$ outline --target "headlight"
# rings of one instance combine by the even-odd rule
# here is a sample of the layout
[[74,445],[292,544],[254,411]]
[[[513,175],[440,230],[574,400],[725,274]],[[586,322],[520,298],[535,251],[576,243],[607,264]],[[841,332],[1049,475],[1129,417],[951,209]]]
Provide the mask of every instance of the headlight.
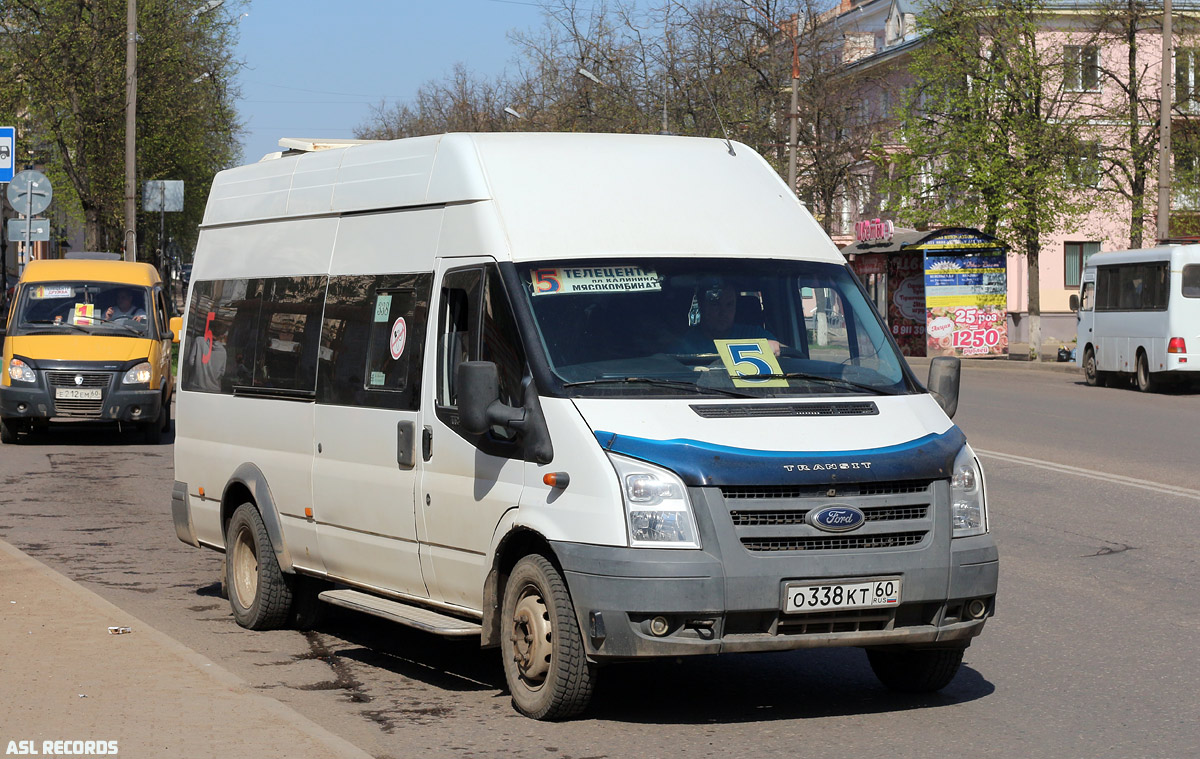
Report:
[[14,358],[10,360],[8,371],[10,378],[14,381],[32,383],[36,382],[36,374],[26,363],[19,359]]
[[988,531],[985,489],[982,469],[969,445],[965,445],[955,459],[951,481],[951,509],[954,538],[983,534]]
[[626,513],[629,540],[632,547],[680,548],[699,548],[700,544],[690,503],[685,486],[677,476],[668,470],[637,460],[610,453],[609,457],[615,468],[619,479]]
[[147,384],[150,382],[152,370],[150,362],[141,362],[126,372],[122,380],[122,384]]

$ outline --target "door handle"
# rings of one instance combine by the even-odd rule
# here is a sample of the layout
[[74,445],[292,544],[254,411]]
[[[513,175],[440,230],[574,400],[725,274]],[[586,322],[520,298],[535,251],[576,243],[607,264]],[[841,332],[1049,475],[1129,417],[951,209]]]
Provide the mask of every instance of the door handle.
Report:
[[403,420],[397,424],[397,463],[401,468],[410,469],[415,466],[415,422]]
[[433,451],[432,449],[433,433],[431,426],[424,426],[422,434],[422,455],[423,461],[430,461]]

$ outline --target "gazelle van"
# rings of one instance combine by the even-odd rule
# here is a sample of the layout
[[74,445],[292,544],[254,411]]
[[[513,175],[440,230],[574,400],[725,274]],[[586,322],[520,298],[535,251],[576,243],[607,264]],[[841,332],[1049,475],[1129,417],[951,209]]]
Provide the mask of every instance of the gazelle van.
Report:
[[308,624],[320,602],[337,604],[445,636],[468,636],[499,649],[515,707],[535,719],[567,718],[585,708],[603,663],[642,658],[839,646],[862,647],[881,682],[897,690],[926,691],[945,687],[994,608],[999,560],[988,526],[984,472],[951,416],[957,403],[957,361],[935,361],[928,392],[912,374],[840,253],[766,162],[745,145],[709,139],[575,134],[450,134],[289,155],[220,173],[213,184],[197,247],[181,354],[173,515],[181,541],[225,552],[230,603],[237,622],[252,629]]

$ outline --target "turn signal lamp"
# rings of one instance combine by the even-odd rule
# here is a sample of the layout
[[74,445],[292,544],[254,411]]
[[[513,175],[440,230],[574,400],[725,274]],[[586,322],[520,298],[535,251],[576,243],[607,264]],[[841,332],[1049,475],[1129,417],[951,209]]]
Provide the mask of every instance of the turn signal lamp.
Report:
[[1167,351],[1170,354],[1182,354],[1187,353],[1185,339],[1180,337],[1174,337],[1170,339]]

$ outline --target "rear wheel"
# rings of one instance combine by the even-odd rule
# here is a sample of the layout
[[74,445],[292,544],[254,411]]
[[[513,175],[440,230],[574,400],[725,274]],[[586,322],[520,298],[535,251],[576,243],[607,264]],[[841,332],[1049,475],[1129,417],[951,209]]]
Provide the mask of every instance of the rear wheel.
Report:
[[574,717],[583,711],[590,700],[595,680],[594,666],[587,661],[581,633],[567,587],[560,573],[546,557],[537,554],[523,557],[513,569],[505,588],[501,621],[501,645],[504,670],[514,705],[522,714],[538,720],[553,720]]
[[230,604],[238,625],[255,630],[277,629],[287,625],[292,611],[293,596],[291,588],[279,565],[261,516],[253,503],[244,503],[234,512],[226,531],[226,582]]
[[965,652],[964,648],[946,649],[867,649],[867,656],[871,667],[878,679],[890,690],[909,693],[927,693],[941,690],[953,680],[960,666]]
[[1138,353],[1136,376],[1136,383],[1139,390],[1143,392],[1153,392],[1157,387],[1158,383],[1157,379],[1150,371],[1147,357],[1145,353]]

